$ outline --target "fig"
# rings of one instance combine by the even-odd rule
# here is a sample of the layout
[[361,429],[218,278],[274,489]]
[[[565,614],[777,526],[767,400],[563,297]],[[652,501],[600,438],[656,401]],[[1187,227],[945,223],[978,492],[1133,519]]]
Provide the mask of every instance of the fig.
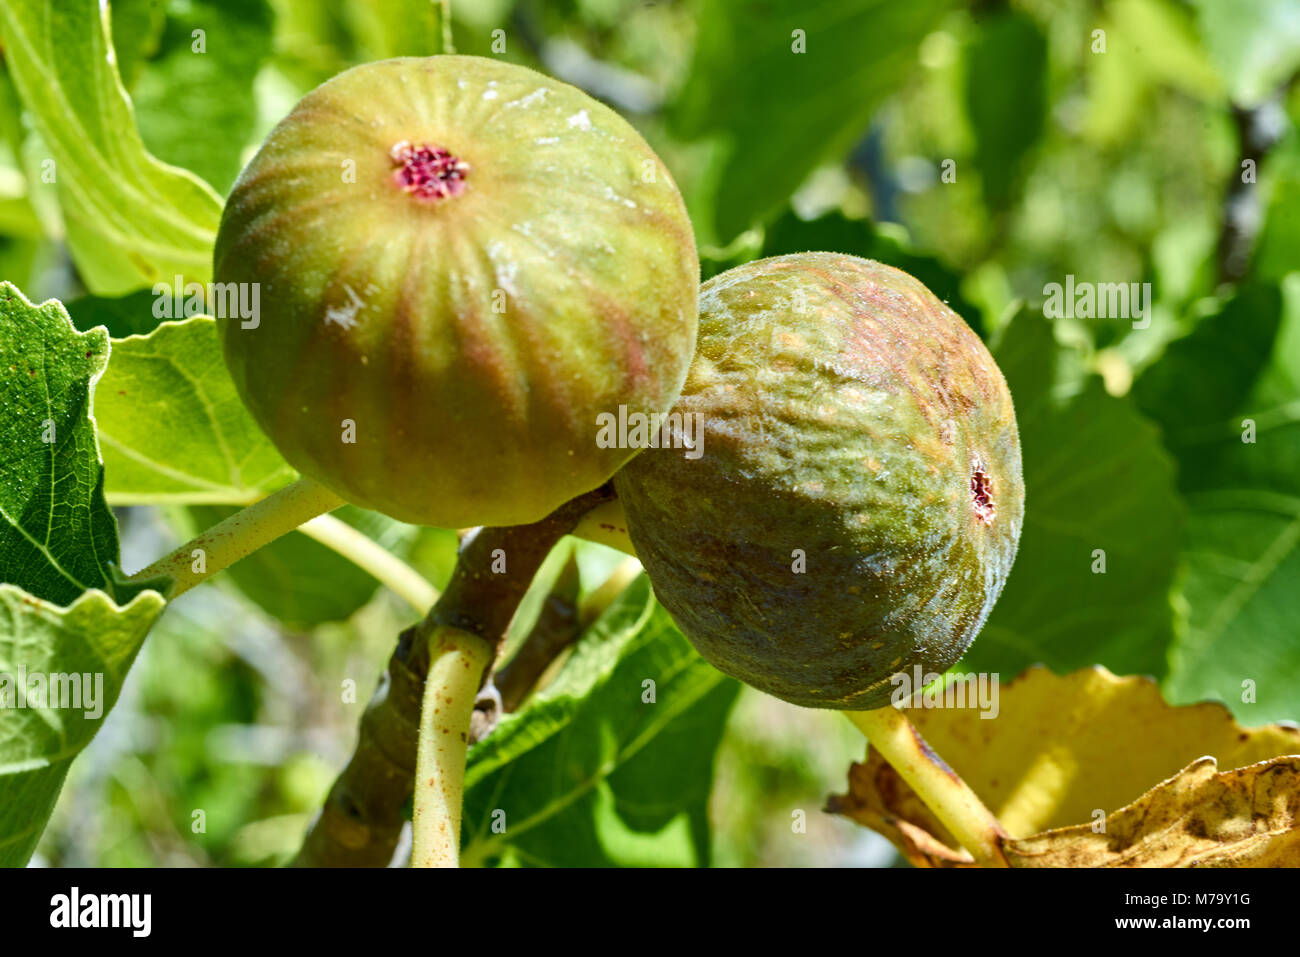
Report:
[[245,405],[292,466],[348,501],[408,522],[453,527],[528,523],[607,481],[636,450],[598,443],[598,416],[664,413],[680,393],[694,346],[700,273],[692,229],[678,189],[663,163],[627,121],[583,92],[522,67],[476,56],[389,59],[352,68],[309,92],[274,130],[237,179],[221,218],[213,260],[218,289],[257,289],[258,316],[218,316],[226,363]]
[[720,274],[703,285],[696,357],[659,443],[630,461],[614,479],[630,539],[660,600],[703,657],[722,671],[786,701],[809,707],[866,710],[889,704],[896,674],[944,672],[973,641],[1002,589],[1016,552],[1023,516],[1021,457],[1013,404],[1000,370],[978,336],[919,281],[895,268],[852,256],[819,252],[763,259]]

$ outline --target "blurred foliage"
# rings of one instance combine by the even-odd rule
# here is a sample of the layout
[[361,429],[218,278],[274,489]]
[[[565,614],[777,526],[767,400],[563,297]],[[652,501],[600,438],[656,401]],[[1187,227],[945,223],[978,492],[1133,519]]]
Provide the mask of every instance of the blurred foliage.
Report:
[[[435,52],[448,25],[458,51],[523,63],[580,86],[629,117],[664,158],[688,199],[706,276],[760,255],[825,248],[877,258],[917,275],[991,343],[1012,387],[1022,424],[1028,497],[1022,557],[967,666],[1011,674],[1036,661],[1061,670],[1092,663],[1158,676],[1173,699],[1222,698],[1246,724],[1300,716],[1300,652],[1295,641],[1300,560],[1300,9],[1293,0],[987,0],[965,5],[945,0],[478,0],[453,3],[450,25],[423,0],[113,0],[109,13],[120,89],[94,36],[95,2],[76,0],[43,21],[32,3],[0,0],[6,69],[0,81],[0,273],[36,301],[58,296],[83,331],[103,323],[115,338],[151,332],[154,278],[202,278],[219,196],[261,139],[307,89],[359,61]],[[37,859],[50,864],[276,864],[288,859],[352,743],[358,717],[411,610],[325,547],[296,533],[170,607],[141,651],[110,720],[73,770]],[[480,813],[517,758],[519,792],[557,810],[550,825],[474,852],[507,863],[649,862],[742,865],[888,863],[893,852],[819,809],[863,744],[841,716],[796,710],[717,676],[634,588],[558,669],[546,694],[473,757],[469,816]],[[108,428],[147,442],[118,393],[193,378],[216,360],[209,334],[199,322],[129,346],[99,400]],[[109,459],[108,493],[119,510],[126,568],[140,567],[244,495],[146,510],[150,476]],[[640,727],[621,684],[670,658],[693,702],[672,729],[612,772],[599,759]],[[1045,287],[1070,277],[1093,283],[1151,283],[1149,318],[1044,318]],[[346,519],[441,585],[454,558],[455,536],[349,510]],[[169,489],[222,483],[234,435],[240,455],[266,456],[238,421],[214,411],[204,431],[173,445],[193,470]],[[567,556],[568,544],[547,562],[511,632],[518,643]],[[610,572],[616,557],[586,544],[577,550],[587,594]],[[60,71],[43,75],[37,60],[66,26],[85,42],[58,48]],[[200,392],[215,411],[229,405],[228,383],[205,380]],[[224,460],[205,461],[206,435],[221,437]],[[563,760],[582,789],[546,773]],[[288,480],[266,461],[265,488]],[[48,160],[60,169],[57,187],[42,175]]]
[[[252,136],[258,111],[253,82],[271,49],[272,12],[266,0],[192,0],[184,5],[171,5],[162,21],[163,28],[151,45],[143,68],[130,89],[138,123],[148,149],[161,160],[192,170],[224,195],[242,166],[242,149]],[[132,36],[131,30],[115,30],[114,36]],[[175,108],[178,101],[187,104],[183,110]]]

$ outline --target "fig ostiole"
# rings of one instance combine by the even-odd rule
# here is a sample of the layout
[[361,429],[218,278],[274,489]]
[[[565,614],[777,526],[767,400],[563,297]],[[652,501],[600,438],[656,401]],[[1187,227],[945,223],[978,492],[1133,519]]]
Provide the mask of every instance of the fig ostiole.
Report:
[[833,253],[807,253],[760,260],[725,272],[702,286],[697,352],[674,413],[703,420],[704,453],[693,459],[678,448],[646,449],[614,479],[629,535],[659,599],[695,646],[716,667],[763,691],[802,706],[856,710],[887,706],[897,673],[942,672],[961,656],[984,623],[1007,578],[1017,547],[1024,512],[1020,446],[1011,396],[993,357],[964,321],[911,276],[880,263]]
[[636,450],[596,442],[598,416],[667,412],[680,392],[694,347],[699,268],[690,221],[671,175],[640,135],[617,114],[579,90],[519,66],[477,57],[438,56],[386,60],[349,69],[306,95],[274,130],[235,183],[221,220],[214,258],[216,282],[258,284],[260,316],[219,318],[226,362],[243,402],[292,466],[348,501],[412,523],[451,526],[527,524],[609,479]]

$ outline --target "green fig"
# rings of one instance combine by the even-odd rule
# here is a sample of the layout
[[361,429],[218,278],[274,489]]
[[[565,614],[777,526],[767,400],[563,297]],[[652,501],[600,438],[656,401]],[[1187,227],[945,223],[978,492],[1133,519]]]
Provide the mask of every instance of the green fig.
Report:
[[258,317],[219,317],[226,363],[245,405],[291,465],[348,501],[409,522],[453,527],[518,524],[539,519],[567,500],[602,484],[637,450],[597,442],[599,415],[665,412],[678,396],[695,344],[699,268],[690,221],[671,175],[640,135],[617,114],[577,89],[517,65],[463,55],[378,61],[346,71],[306,95],[270,135],[235,183],[221,220],[213,262],[217,283],[257,284]]
[[989,351],[964,322],[915,279],[892,267],[846,255],[810,253],[761,260],[724,272],[703,285],[697,354],[659,445],[634,458],[614,480],[631,539],[659,599],[700,653],[721,670],[784,700],[813,708],[870,709],[889,704],[896,674],[941,673],[962,655],[986,620],[1013,564],[1024,513],[1020,447],[1011,395]]

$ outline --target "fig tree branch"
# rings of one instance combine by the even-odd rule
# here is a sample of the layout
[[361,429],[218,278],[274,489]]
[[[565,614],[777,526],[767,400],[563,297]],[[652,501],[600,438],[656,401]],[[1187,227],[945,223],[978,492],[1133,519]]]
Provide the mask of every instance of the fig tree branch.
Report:
[[[1240,145],[1240,158],[1232,173],[1224,199],[1222,221],[1216,252],[1218,278],[1220,282],[1236,282],[1246,275],[1264,217],[1257,186],[1258,167],[1282,138],[1288,126],[1285,103],[1290,90],[1300,79],[1298,71],[1270,97],[1251,107],[1232,105],[1232,114]],[[1254,167],[1251,177],[1246,176],[1243,165],[1250,160]]]
[[550,663],[575,642],[581,631],[578,602],[580,581],[576,561],[571,555],[544,602],[537,621],[515,654],[495,675],[493,680],[501,698],[502,711],[515,712],[532,690]]
[[450,625],[482,640],[494,654],[538,568],[554,546],[588,511],[613,497],[612,486],[608,484],[567,503],[541,521],[530,525],[480,529],[465,538],[449,584],[423,621],[402,632],[384,677],[362,718],[355,752],[328,794],[322,812],[310,828],[294,864],[298,866],[385,866],[391,861],[405,817],[404,809],[411,796],[424,685],[430,666],[429,636],[439,625]]

